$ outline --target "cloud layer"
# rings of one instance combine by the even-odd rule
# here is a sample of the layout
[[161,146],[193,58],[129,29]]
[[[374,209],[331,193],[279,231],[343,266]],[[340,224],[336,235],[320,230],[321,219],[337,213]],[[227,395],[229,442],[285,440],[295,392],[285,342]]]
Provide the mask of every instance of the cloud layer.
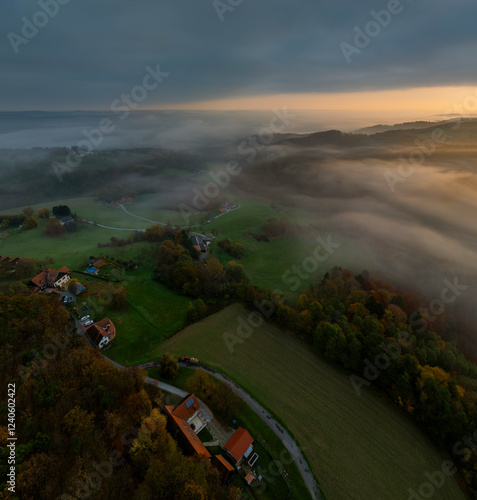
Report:
[[[471,64],[477,47],[477,35],[474,22],[477,6],[472,0],[421,0],[417,2],[402,1],[402,10],[348,65],[340,47],[340,43],[354,44],[355,27],[365,30],[372,17],[371,10],[381,11],[386,4],[375,0],[351,1],[278,0],[261,2],[244,1],[224,12],[221,20],[213,1],[176,0],[172,2],[153,2],[149,0],[91,0],[71,1],[59,7],[56,15],[47,17],[47,24],[23,44],[13,37],[18,53],[13,50],[11,33],[21,36],[24,20],[43,22],[45,17],[36,15],[42,10],[38,2],[24,3],[15,0],[3,1],[0,23],[2,74],[0,85],[3,109],[107,109],[112,101],[142,82],[145,66],[158,64],[171,75],[164,85],[149,94],[143,105],[147,107],[228,97],[279,93],[330,92],[470,84],[475,80],[475,65]],[[53,13],[58,0],[44,0]]]

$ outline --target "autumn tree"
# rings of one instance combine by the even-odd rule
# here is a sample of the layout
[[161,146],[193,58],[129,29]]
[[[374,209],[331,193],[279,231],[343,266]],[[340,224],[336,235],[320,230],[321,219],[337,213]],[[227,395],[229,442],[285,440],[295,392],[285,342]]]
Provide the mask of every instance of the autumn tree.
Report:
[[28,208],[24,208],[22,212],[24,212],[22,213],[28,217],[30,217],[34,215],[34,209],[31,207],[26,207]]
[[168,353],[164,353],[161,361],[160,372],[163,377],[169,380],[172,380],[176,378],[178,374],[178,362],[175,356]]
[[67,232],[66,231],[65,227],[56,219],[50,219],[47,225],[46,231],[46,235],[50,237],[58,237],[63,235]]
[[50,217],[51,213],[47,208],[39,208],[37,213],[37,217],[43,219],[47,219]]
[[26,217],[22,225],[23,228],[26,229],[31,229],[37,227],[39,224],[38,220],[32,215]]

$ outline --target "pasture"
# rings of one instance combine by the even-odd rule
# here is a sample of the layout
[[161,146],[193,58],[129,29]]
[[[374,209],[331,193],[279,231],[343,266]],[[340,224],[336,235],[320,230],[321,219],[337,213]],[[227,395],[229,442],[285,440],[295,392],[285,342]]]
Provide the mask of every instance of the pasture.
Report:
[[[249,337],[234,345],[231,352],[223,338],[224,331],[235,335],[239,317],[246,318],[249,313],[242,306],[234,305],[187,328],[160,346],[156,353],[157,358],[163,352],[170,352],[179,356],[186,352],[226,374],[247,390],[264,406],[274,413],[292,433],[302,447],[311,467],[326,497],[330,499],[408,499],[410,487],[416,490],[427,480],[425,474],[440,470],[444,458],[424,433],[408,415],[402,413],[378,391],[371,387],[358,397],[350,382],[348,373],[323,361],[308,349],[280,330],[266,323],[254,329]],[[453,477],[448,477],[444,485],[436,493],[435,498],[457,500],[466,498]]]

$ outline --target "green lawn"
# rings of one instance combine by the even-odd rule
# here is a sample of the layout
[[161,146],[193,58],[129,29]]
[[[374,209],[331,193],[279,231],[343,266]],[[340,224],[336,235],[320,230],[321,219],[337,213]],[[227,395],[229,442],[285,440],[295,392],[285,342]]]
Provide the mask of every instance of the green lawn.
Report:
[[[223,332],[235,333],[237,317],[249,314],[240,305],[234,305],[189,327],[160,346],[159,350],[181,355],[185,350],[230,376],[287,425],[302,447],[327,499],[387,499],[408,498],[408,488],[418,488],[426,480],[425,473],[440,470],[444,458],[418,426],[373,388],[367,390],[358,398],[348,378],[349,374],[321,360],[307,348],[276,328],[267,324],[253,330],[252,335],[241,344],[235,345],[233,354],[223,340]],[[454,478],[450,476],[434,498],[458,500],[466,498]]]

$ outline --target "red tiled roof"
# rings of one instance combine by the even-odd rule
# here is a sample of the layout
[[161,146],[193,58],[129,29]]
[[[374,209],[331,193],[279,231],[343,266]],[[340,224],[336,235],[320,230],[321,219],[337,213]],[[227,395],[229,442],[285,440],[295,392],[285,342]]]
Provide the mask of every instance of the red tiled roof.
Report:
[[106,317],[99,321],[94,323],[87,328],[89,334],[91,335],[94,329],[94,334],[96,337],[99,333],[104,337],[108,337],[111,341],[115,336],[116,332],[115,331],[115,327],[112,321]]
[[253,439],[249,433],[246,429],[239,427],[225,445],[224,448],[229,451],[237,462],[242,458],[244,454],[253,442]]
[[65,266],[64,266],[57,272],[60,273],[65,273],[63,274],[69,273],[69,269]]
[[[186,421],[190,419],[199,409],[199,405],[197,399],[193,394],[189,394],[180,402],[174,407],[173,412],[174,415]],[[192,399],[193,403],[188,407],[187,403]]]
[[215,457],[228,471],[232,472],[235,470],[233,466],[221,455],[216,455]]
[[207,449],[200,440],[196,434],[184,419],[177,417],[174,413],[175,408],[171,406],[165,406],[166,410],[172,418],[182,433],[187,439],[197,454],[202,455],[208,458],[211,458],[211,456]]
[[42,271],[36,275],[31,281],[33,283],[38,287],[44,286],[46,284],[46,280],[45,271]]

